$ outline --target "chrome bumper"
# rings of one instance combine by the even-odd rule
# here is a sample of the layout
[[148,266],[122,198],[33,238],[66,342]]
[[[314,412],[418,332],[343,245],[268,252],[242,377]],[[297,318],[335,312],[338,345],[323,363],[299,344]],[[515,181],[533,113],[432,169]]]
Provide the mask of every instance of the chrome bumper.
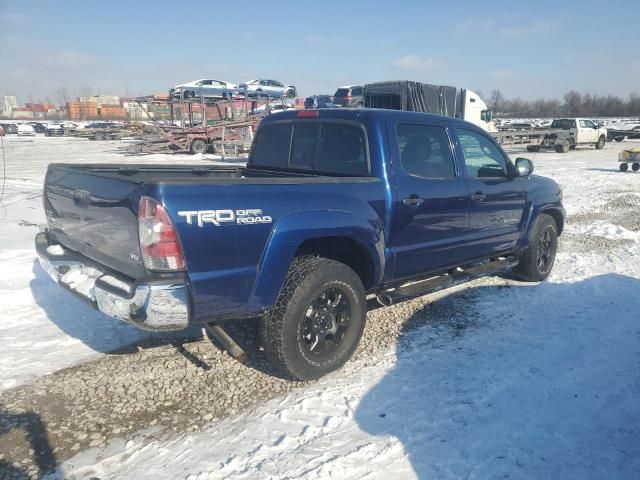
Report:
[[163,284],[157,285],[133,284],[118,278],[92,266],[87,265],[80,260],[69,260],[69,252],[59,245],[48,245],[43,252],[43,247],[37,248],[38,258],[42,267],[54,281],[110,317],[132,324],[142,329],[155,331],[180,330],[187,327],[190,319],[188,290],[186,284]]

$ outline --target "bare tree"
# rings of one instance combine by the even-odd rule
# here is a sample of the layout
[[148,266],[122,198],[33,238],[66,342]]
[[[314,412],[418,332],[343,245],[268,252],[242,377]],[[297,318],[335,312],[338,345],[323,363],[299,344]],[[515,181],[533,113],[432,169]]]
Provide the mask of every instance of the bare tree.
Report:
[[627,104],[627,114],[631,116],[640,116],[640,96],[636,93],[632,93],[629,97]]
[[80,102],[80,115],[82,120],[86,120],[88,116],[88,106],[86,102],[87,100],[92,94],[91,88],[87,86],[80,87],[80,96],[84,101]]
[[574,90],[571,90],[564,95],[564,99],[565,103],[564,107],[567,115],[572,117],[579,116],[582,112],[582,95],[578,92]]
[[504,96],[500,90],[496,89],[491,92],[488,99],[489,108],[496,113],[502,111],[504,104],[504,100],[505,100]]
[[56,89],[55,92],[56,101],[57,101],[59,106],[66,105],[70,100],[70,95],[68,91],[67,87],[61,86]]

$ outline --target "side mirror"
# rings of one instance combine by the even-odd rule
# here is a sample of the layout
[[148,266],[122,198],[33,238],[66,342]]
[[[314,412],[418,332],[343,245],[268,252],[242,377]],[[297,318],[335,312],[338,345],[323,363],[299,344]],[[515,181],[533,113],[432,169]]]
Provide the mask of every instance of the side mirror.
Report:
[[516,175],[520,177],[524,177],[528,176],[532,174],[534,170],[534,166],[531,160],[526,158],[518,157],[515,163]]

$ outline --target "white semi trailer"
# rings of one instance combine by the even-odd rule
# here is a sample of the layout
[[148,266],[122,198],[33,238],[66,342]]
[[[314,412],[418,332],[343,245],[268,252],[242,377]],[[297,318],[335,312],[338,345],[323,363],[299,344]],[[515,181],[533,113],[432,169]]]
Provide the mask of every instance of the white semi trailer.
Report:
[[365,85],[364,94],[365,107],[376,108],[383,108],[431,113],[459,118],[470,122],[490,132],[497,132],[492,112],[478,94],[468,89],[461,89],[449,86],[441,86],[405,80],[406,81],[395,81],[379,82]]

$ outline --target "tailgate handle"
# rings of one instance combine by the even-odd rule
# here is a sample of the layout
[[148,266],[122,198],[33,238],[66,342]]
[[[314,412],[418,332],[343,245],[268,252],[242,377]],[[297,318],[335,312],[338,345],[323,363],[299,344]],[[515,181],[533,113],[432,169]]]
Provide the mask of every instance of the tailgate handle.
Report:
[[74,195],[73,199],[75,205],[79,207],[86,208],[90,205],[91,199],[90,192],[86,190],[78,189],[74,189]]

